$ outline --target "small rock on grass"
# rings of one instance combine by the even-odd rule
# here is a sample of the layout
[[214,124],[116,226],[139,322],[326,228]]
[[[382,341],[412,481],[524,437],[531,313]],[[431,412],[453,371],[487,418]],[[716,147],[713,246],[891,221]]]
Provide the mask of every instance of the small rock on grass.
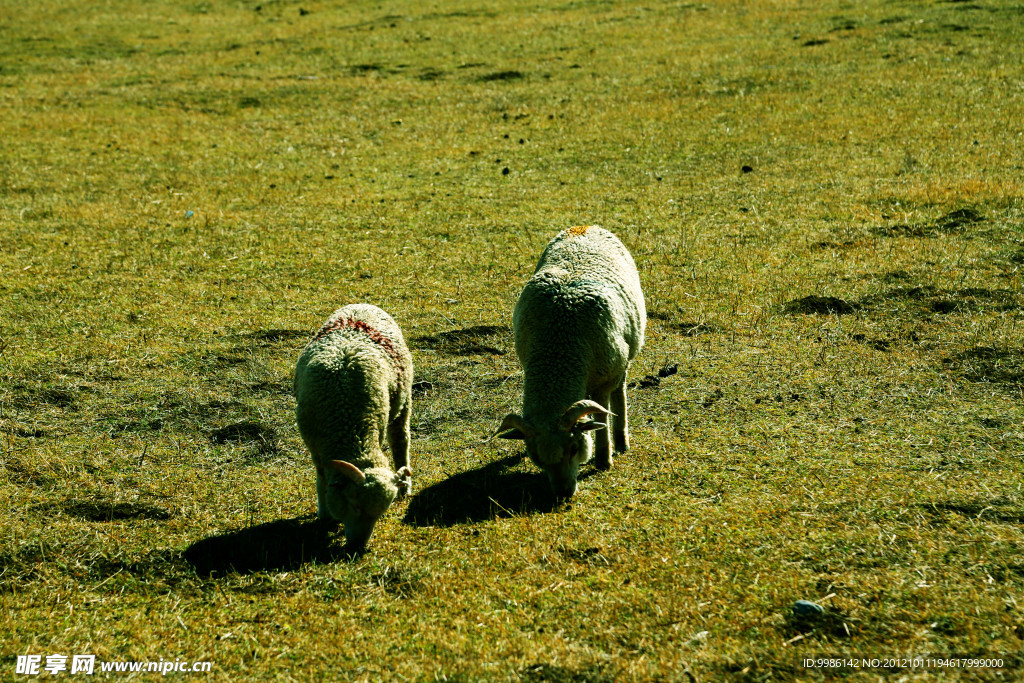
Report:
[[792,605],[792,610],[795,616],[803,618],[809,618],[823,615],[825,611],[823,607],[811,601],[805,600],[798,600]]

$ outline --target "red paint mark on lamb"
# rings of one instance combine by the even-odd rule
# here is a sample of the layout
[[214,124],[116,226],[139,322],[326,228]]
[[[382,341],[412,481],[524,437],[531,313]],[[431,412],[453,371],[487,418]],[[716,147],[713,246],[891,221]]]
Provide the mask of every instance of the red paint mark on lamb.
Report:
[[372,341],[383,348],[393,360],[396,369],[399,374],[404,373],[404,364],[402,356],[391,339],[378,330],[362,320],[345,318],[340,318],[322,326],[310,343],[314,343],[335,331],[346,329],[354,329],[366,335]]

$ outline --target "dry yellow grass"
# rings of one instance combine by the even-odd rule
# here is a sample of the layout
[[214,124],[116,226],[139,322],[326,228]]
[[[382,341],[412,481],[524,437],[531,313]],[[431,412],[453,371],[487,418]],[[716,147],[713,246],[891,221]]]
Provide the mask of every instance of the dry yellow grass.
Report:
[[[1021,167],[1024,112],[1020,7],[982,0],[977,2],[813,3],[545,3],[457,4],[288,2],[0,3],[0,501],[0,672],[12,678],[18,654],[95,654],[100,660],[210,660],[212,680],[648,681],[824,679],[829,673],[802,665],[816,656],[1001,659],[1002,669],[948,670],[933,664],[843,670],[845,678],[1016,680],[1022,673],[1024,480]],[[482,441],[520,401],[521,381],[511,342],[511,307],[545,243],[560,229],[592,223],[612,229],[633,250],[650,310],[648,343],[632,373],[633,448],[607,473],[586,472],[572,506],[553,508],[544,478],[513,444]],[[417,495],[388,512],[366,556],[353,561],[316,528],[312,470],[294,425],[290,372],[304,341],[334,308],[358,300],[381,305],[402,324],[417,363],[413,452]],[[802,598],[826,608],[819,619],[793,613]]]

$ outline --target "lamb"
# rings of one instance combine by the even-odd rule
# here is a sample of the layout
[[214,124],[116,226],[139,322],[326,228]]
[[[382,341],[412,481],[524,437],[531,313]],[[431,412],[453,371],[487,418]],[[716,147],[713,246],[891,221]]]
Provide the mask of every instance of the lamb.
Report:
[[617,452],[625,452],[629,446],[625,383],[628,367],[643,345],[646,322],[645,303],[634,261],[626,248],[612,233],[597,226],[577,226],[561,232],[547,246],[518,300],[513,313],[514,346],[524,371],[523,415],[508,414],[497,431],[499,438],[524,440],[529,458],[546,472],[555,497],[566,499],[575,494],[579,467],[595,455],[591,433],[607,426],[589,416],[596,414],[614,418],[611,429],[597,434],[595,466],[606,471],[613,463],[611,439]]
[[[357,551],[364,549],[380,517],[400,495],[411,495],[412,487],[409,459],[411,392],[413,377],[412,359],[398,324],[384,310],[370,304],[354,304],[343,307],[333,313],[301,352],[294,374],[294,393],[297,401],[296,416],[301,437],[311,453],[315,467],[319,520],[330,525],[343,524],[347,547]],[[383,450],[385,439],[389,442],[395,471],[391,469]]]

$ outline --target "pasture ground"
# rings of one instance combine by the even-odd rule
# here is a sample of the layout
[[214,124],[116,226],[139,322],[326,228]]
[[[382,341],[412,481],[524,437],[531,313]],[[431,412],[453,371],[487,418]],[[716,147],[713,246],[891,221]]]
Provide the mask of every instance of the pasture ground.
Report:
[[[1000,658],[1002,670],[900,665],[840,671],[847,680],[1013,680],[1024,676],[1024,406],[1024,229],[1024,7],[996,0],[824,2],[389,2],[0,0],[0,678],[15,677],[16,654],[95,654],[99,660],[210,660],[212,680],[622,681],[817,680],[829,674],[802,665],[810,657]],[[648,343],[632,372],[633,449],[607,473],[587,472],[572,506],[556,509],[519,443],[483,441],[520,400],[521,378],[510,337],[511,309],[543,246],[560,228],[592,222],[616,231],[637,258],[650,312]],[[312,471],[294,425],[290,370],[308,336],[337,306],[360,300],[382,305],[403,325],[417,364],[413,452],[417,495],[388,511],[366,556],[350,562],[316,529]],[[818,619],[792,613],[801,598],[826,607]]]

